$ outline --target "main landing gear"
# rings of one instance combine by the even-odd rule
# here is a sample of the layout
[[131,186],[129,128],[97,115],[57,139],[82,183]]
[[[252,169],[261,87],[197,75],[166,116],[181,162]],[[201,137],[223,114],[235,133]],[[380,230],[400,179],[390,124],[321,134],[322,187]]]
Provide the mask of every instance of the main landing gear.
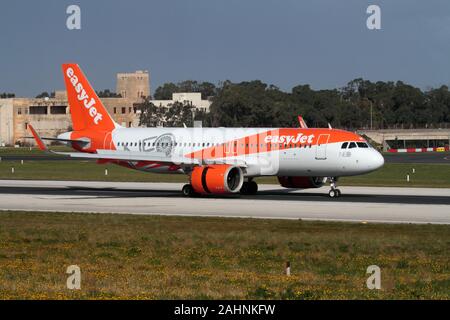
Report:
[[256,194],[258,190],[258,186],[256,182],[252,180],[249,179],[248,181],[244,181],[242,186],[240,190],[240,193],[244,195],[252,195]]
[[329,194],[329,197],[333,198],[337,198],[341,196],[341,191],[335,187],[337,187],[337,178],[335,177],[330,177],[330,185],[331,189],[328,194]]
[[191,197],[195,195],[196,195],[196,194],[191,184],[185,184],[182,189],[182,192],[184,196]]

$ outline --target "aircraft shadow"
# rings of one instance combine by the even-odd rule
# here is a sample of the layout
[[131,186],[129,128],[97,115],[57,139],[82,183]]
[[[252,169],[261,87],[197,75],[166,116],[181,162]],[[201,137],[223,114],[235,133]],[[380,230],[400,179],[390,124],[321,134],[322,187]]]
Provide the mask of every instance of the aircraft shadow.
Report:
[[[291,192],[288,190],[265,190],[259,192],[255,195],[241,195],[207,196],[203,198],[209,198],[237,200],[280,201],[299,201],[322,202],[342,202],[365,203],[385,203],[408,204],[425,204],[450,205],[450,197],[442,196],[393,195],[353,194],[348,194],[344,193],[340,198],[329,198],[327,194],[322,192],[312,193]],[[149,190],[122,188],[94,188],[79,186],[81,187],[54,188],[38,187],[0,187],[0,193],[5,194],[55,195],[62,196],[66,196],[65,198],[81,199],[86,198],[140,198],[144,197],[149,198],[161,197],[164,198],[182,198],[184,197],[179,190],[167,190],[153,189]]]

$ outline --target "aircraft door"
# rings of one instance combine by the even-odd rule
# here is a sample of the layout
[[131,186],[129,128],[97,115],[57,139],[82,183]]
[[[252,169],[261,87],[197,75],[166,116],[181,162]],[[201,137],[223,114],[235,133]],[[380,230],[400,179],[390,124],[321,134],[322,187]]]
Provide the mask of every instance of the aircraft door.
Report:
[[315,158],[318,160],[323,160],[327,159],[326,150],[330,135],[331,134],[320,134],[318,140],[316,147],[316,154]]

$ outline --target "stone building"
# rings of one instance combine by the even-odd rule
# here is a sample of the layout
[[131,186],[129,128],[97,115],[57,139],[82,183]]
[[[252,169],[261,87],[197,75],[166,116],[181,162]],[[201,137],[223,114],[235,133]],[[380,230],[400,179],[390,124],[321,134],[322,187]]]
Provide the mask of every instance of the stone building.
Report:
[[150,100],[156,107],[169,107],[176,102],[187,103],[193,106],[197,109],[205,112],[209,112],[211,101],[209,100],[202,100],[201,93],[197,92],[183,92],[179,93],[172,93],[172,100]]
[[[23,139],[30,135],[27,127],[30,122],[42,136],[54,137],[63,132],[70,131],[72,125],[66,91],[56,91],[54,97],[48,98],[12,98],[0,99],[0,146],[19,144],[34,144],[34,139]],[[125,127],[139,126],[139,112],[136,105],[142,102],[143,98],[150,97],[150,77],[148,71],[137,71],[133,73],[117,73],[116,93],[121,97],[114,97],[100,98],[110,114],[117,123]],[[169,107],[175,102],[189,103],[198,109],[208,112],[211,101],[201,99],[200,93],[174,93],[171,100],[150,100],[157,106]]]
[[[48,98],[14,98],[0,99],[0,146],[18,144],[35,143],[30,139],[23,139],[30,134],[26,127],[30,122],[42,136],[54,137],[60,133],[71,130],[71,120],[66,91],[56,91],[54,97]],[[140,71],[133,73],[119,73],[117,76],[117,88],[122,97],[100,98],[110,114],[116,122],[125,127],[137,126],[139,122],[139,118],[136,108],[136,104],[142,102],[143,97],[149,96],[150,92],[149,76],[148,72]]]
[[150,77],[148,71],[143,71],[139,70],[133,73],[118,73],[117,76],[116,89],[116,93],[121,95],[123,98],[132,99],[137,99],[150,96]]

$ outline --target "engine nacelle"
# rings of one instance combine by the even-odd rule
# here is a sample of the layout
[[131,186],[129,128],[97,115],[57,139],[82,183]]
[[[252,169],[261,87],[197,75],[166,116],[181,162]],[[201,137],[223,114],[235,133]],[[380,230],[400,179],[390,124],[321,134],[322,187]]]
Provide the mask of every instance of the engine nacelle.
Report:
[[241,168],[235,166],[222,164],[224,165],[208,165],[195,167],[191,174],[191,184],[195,192],[205,194],[222,194],[239,192],[243,184],[244,178],[243,173]]
[[297,176],[278,176],[278,180],[281,185],[282,186],[286,188],[300,188],[304,189],[309,188],[317,188],[321,187],[324,183],[326,179],[323,177],[317,177]]

